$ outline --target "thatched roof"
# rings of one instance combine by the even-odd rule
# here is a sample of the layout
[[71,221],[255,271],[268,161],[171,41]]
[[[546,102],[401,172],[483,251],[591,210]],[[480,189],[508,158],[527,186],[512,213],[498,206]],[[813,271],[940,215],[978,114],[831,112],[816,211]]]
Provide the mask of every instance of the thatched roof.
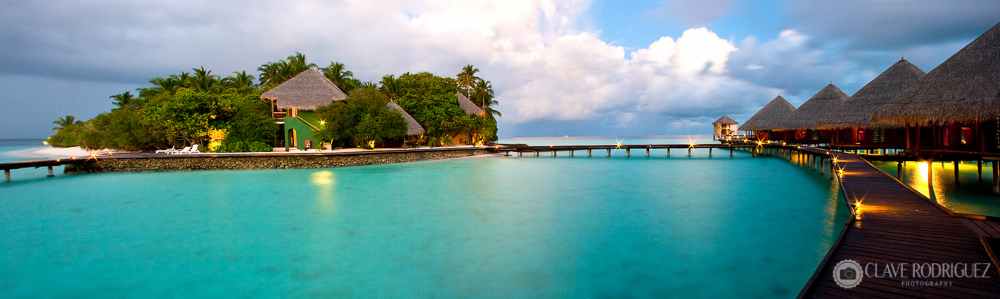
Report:
[[315,110],[318,106],[327,105],[334,101],[345,100],[346,94],[342,91],[332,82],[326,78],[316,70],[307,70],[266,92],[261,95],[261,99],[270,101],[275,99],[277,108],[296,108],[300,110]]
[[948,59],[910,87],[892,99],[890,103],[878,108],[871,118],[875,125],[896,126],[935,123],[963,122],[986,119],[995,119],[1000,117],[1000,24],[997,24]]
[[839,117],[838,112],[849,97],[849,96],[832,84],[831,83],[804,103],[788,118],[777,127],[780,129],[792,130],[799,129],[828,129],[830,121]]
[[485,115],[484,111],[478,106],[469,100],[469,99],[459,92],[456,92],[456,96],[458,100],[459,106],[468,114]]
[[724,115],[714,122],[711,124],[715,125],[717,124],[721,124],[732,125],[737,124],[739,123],[730,118],[726,115]]
[[774,99],[762,108],[742,125],[738,130],[745,131],[758,131],[773,130],[796,110],[796,108],[779,95]]
[[878,108],[890,102],[893,97],[901,93],[911,86],[926,74],[922,70],[905,60],[901,59],[850,97],[846,103],[840,109],[837,116],[824,125],[834,128],[870,127],[872,116]]
[[387,103],[387,107],[391,110],[399,111],[407,123],[407,136],[417,136],[425,134],[425,129],[410,115],[394,102],[391,101]]

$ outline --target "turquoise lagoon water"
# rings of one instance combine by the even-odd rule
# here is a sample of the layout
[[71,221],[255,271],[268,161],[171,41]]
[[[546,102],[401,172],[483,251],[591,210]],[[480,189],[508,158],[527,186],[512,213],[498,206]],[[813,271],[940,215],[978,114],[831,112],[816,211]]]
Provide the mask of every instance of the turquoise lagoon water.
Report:
[[0,298],[263,298],[286,297],[325,298],[792,298],[798,293],[834,241],[848,216],[833,181],[780,158],[753,158],[746,154],[711,158],[697,150],[693,156],[668,158],[654,150],[652,157],[565,157],[510,157],[494,156],[399,164],[327,169],[181,172],[68,175],[45,179],[43,170],[15,171],[15,181],[0,185]]

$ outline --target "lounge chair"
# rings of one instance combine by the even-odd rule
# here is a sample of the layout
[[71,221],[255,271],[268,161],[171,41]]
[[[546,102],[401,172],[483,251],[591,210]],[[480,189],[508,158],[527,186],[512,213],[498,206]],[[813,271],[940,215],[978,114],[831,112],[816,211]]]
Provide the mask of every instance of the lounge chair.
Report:
[[155,153],[159,153],[172,154],[172,153],[177,151],[176,149],[172,147],[173,148],[163,150],[159,150],[155,151]]
[[198,144],[194,144],[190,152],[189,153],[189,154],[194,153],[201,153],[198,149]]
[[174,153],[174,154],[178,155],[185,154],[189,154],[191,151],[191,147],[186,147],[181,150]]

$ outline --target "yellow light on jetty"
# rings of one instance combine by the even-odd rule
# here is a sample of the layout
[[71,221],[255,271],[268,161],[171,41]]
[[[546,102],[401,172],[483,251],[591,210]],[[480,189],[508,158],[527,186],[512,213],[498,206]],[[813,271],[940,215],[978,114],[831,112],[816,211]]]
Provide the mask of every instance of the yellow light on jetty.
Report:
[[75,160],[75,156],[71,156],[70,158],[71,160]]
[[58,163],[60,163],[60,159],[58,159],[54,160]]
[[325,125],[325,121],[322,120],[318,123],[321,125]]

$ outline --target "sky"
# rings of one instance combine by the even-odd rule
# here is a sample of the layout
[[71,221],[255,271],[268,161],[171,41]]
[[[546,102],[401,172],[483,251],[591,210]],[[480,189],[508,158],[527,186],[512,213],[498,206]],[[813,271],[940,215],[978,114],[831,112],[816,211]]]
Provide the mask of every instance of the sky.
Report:
[[493,84],[501,117],[498,124],[500,138],[547,136],[622,136],[710,134],[711,122],[726,114],[741,123],[779,94],[797,106],[831,82],[851,95],[902,57],[928,72],[1000,21],[1000,5],[994,0],[855,0],[833,1],[796,0],[778,1],[688,0],[647,1],[525,0],[479,1],[466,0],[214,1],[0,1],[0,139],[44,138],[52,134],[53,120],[68,114],[86,120],[113,108],[108,96],[149,86],[148,80],[202,67],[224,76],[243,70],[256,75],[259,66],[299,52],[320,66],[340,61],[362,81],[378,81],[383,75],[425,71],[452,78],[468,63],[481,70],[479,75]]

